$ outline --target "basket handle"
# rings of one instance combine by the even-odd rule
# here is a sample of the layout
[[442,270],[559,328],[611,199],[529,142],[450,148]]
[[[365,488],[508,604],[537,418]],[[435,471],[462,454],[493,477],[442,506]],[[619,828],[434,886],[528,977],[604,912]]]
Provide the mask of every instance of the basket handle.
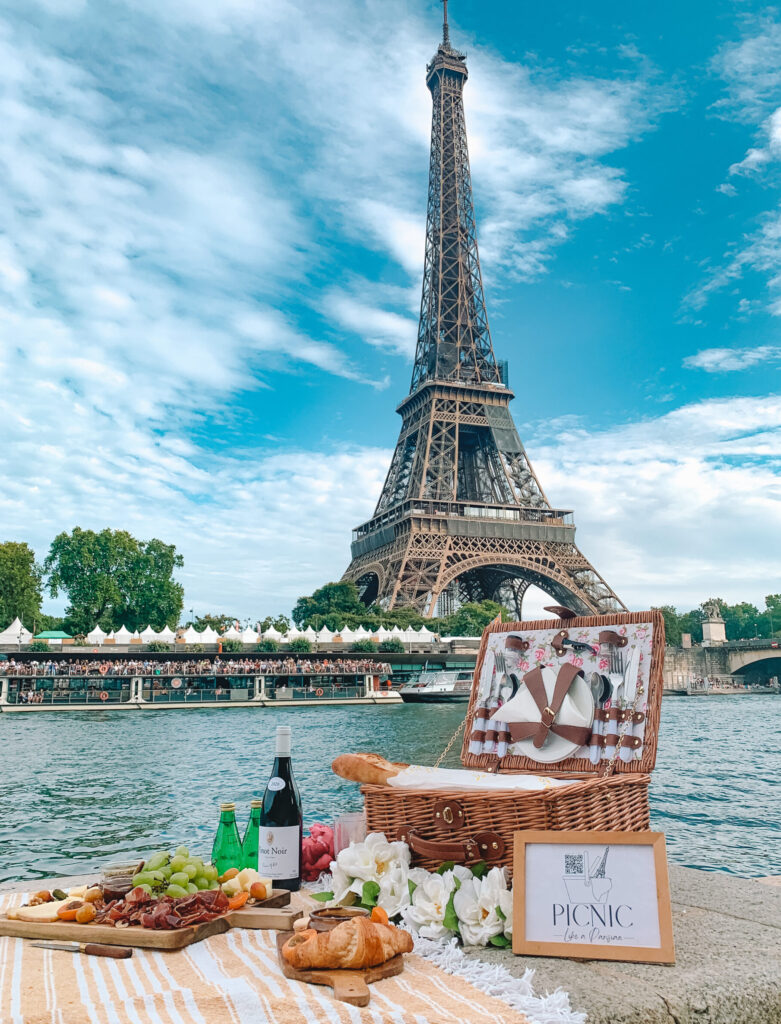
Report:
[[465,864],[482,860],[499,859],[504,856],[505,842],[497,833],[485,832],[478,833],[473,837],[466,837],[461,841],[436,841],[423,838],[414,829],[399,834],[399,839],[408,844],[413,853],[424,858]]

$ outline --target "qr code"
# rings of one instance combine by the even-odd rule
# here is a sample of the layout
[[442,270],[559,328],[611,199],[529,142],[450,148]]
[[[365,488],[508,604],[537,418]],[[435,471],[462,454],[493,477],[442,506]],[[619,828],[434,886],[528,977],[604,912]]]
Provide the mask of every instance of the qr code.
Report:
[[565,873],[568,875],[582,875],[584,872],[584,860],[582,854],[565,854]]

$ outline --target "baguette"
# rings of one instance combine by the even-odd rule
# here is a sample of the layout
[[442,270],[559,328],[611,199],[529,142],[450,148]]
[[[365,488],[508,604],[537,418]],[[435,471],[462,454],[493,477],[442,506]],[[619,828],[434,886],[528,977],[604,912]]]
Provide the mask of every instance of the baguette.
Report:
[[409,766],[404,763],[391,763],[380,755],[369,753],[354,753],[341,755],[332,762],[332,769],[335,774],[350,781],[381,786],[387,786],[390,779]]

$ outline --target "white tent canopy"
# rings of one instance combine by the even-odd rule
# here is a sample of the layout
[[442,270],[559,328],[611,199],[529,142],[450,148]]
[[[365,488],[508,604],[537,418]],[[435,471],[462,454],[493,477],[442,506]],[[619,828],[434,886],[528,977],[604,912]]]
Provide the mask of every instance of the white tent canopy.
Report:
[[158,633],[149,624],[140,634],[140,638],[145,645],[158,639]]
[[304,630],[303,635],[308,639],[313,642],[317,641],[317,634],[315,630],[310,626]]
[[18,616],[7,628],[0,633],[0,644],[7,644],[18,643],[27,644],[32,640],[32,634],[29,630],[25,628]]
[[98,624],[87,634],[87,639],[90,644],[94,644],[101,645],[105,639],[107,635]]
[[202,643],[204,642],[202,634],[195,630],[195,628],[191,625],[186,629],[182,635],[182,639],[187,643]]
[[281,640],[282,635],[272,624],[269,628],[262,633],[262,637],[265,639]]
[[219,639],[219,635],[216,630],[209,626],[206,626],[202,632],[201,637],[201,643],[216,643]]
[[231,639],[240,640],[242,635],[241,632],[237,629],[235,625],[231,625],[222,635],[222,638],[226,640]]
[[170,643],[174,642],[176,638],[175,632],[166,625],[157,635],[158,640]]
[[323,627],[317,635],[318,642],[323,643],[331,643],[334,635],[327,627]]
[[116,644],[129,644],[133,635],[124,625],[114,633],[114,639]]
[[239,635],[243,644],[256,643],[258,639],[258,635],[256,631],[248,627]]

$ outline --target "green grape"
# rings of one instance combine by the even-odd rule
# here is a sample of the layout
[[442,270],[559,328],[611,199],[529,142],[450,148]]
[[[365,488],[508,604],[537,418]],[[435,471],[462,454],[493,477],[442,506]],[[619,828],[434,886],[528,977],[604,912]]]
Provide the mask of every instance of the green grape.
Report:
[[149,884],[145,883],[144,883],[139,886],[139,887],[143,889],[147,894],[152,895],[153,895],[152,888]]
[[154,882],[154,878],[150,873],[142,871],[133,876],[132,883],[135,886],[147,884],[150,885]]
[[144,869],[147,871],[153,871],[159,869],[168,863],[169,857],[168,853],[165,851],[161,851],[154,854],[145,862]]
[[189,863],[193,864],[199,869],[199,873],[201,873],[201,869],[205,866],[202,858],[195,856],[191,856],[189,859]]
[[187,889],[188,893],[193,894],[198,892],[198,886],[193,882],[188,882]]
[[166,880],[166,876],[164,874],[161,870],[147,870],[143,873],[150,875],[154,882],[158,883]]
[[195,864],[191,862],[185,864],[182,870],[191,880],[194,879],[199,872],[199,867]]
[[180,846],[176,848],[175,853],[177,857],[182,857],[186,860],[190,858],[189,849],[187,846]]
[[169,879],[172,874],[174,869],[168,864],[159,869],[159,874],[161,874],[164,879]]
[[170,884],[166,890],[166,895],[167,895],[173,898],[181,898],[188,895],[187,889],[177,884]]
[[209,890],[213,891],[219,889],[220,885],[218,881],[212,881],[209,885]]
[[189,858],[183,855],[178,854],[170,860],[170,865],[175,873],[183,869]]
[[194,877],[193,881],[196,886],[198,890],[204,890],[209,889],[210,885],[210,880],[201,874]]
[[204,867],[203,874],[207,879],[211,882],[217,881],[219,874],[218,870],[215,865],[209,864]]
[[170,883],[185,887],[190,880],[189,876],[183,871],[176,872],[170,876]]

